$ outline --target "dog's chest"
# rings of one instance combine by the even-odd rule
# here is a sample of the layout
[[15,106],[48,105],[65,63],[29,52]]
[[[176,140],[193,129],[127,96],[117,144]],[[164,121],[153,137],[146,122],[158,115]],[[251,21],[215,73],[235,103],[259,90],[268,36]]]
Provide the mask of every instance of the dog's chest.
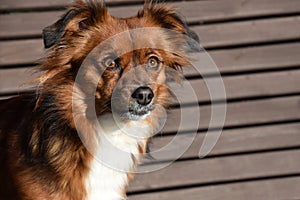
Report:
[[99,140],[97,150],[94,156],[86,183],[87,193],[87,200],[97,200],[101,199],[110,200],[116,200],[125,199],[125,188],[128,183],[128,175],[126,174],[133,172],[135,167],[139,161],[140,157],[139,155],[140,147],[146,145],[147,139],[149,132],[149,126],[141,122],[133,122],[125,125],[123,124],[114,123],[111,116],[104,116],[99,119],[101,127],[98,133]]
[[127,181],[127,177],[126,173],[124,173],[118,172],[96,161],[95,160],[92,164],[90,173],[87,180],[87,200],[117,200],[124,199],[124,191],[122,191],[123,187],[124,184],[125,186]]

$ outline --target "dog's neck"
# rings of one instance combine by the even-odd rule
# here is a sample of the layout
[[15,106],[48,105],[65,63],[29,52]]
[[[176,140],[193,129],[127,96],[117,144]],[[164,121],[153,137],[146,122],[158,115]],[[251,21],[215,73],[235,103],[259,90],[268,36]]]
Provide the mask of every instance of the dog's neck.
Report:
[[137,165],[141,160],[141,155],[146,152],[147,138],[150,136],[151,128],[147,120],[141,121],[131,121],[123,122],[113,118],[113,114],[106,114],[106,115],[99,117],[99,126],[97,136],[98,142],[93,154],[94,158],[91,164],[90,172],[86,180],[87,200],[106,199],[114,200],[125,199],[126,197],[126,187]]

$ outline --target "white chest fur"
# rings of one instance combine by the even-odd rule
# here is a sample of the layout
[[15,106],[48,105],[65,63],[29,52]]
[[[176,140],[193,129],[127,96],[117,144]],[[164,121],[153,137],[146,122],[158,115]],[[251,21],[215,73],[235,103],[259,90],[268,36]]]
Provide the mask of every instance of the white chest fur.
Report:
[[146,121],[133,121],[125,123],[116,123],[111,115],[104,115],[99,120],[101,128],[98,132],[99,141],[98,144],[94,159],[92,162],[90,172],[86,182],[87,194],[87,200],[116,200],[125,199],[125,188],[128,183],[128,173],[131,173],[140,160],[139,152],[139,148],[145,146],[150,133],[150,127]]

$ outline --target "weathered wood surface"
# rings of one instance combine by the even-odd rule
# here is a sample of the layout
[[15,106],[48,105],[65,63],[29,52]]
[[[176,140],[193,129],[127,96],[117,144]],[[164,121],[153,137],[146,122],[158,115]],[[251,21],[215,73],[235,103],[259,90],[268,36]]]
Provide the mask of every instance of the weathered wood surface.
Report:
[[37,78],[37,73],[33,72],[31,68],[16,68],[14,69],[4,69],[0,70],[0,95],[8,94],[12,93],[16,93],[24,91],[30,91],[35,84],[29,82],[31,82],[36,76]]
[[[257,154],[232,156],[216,158],[202,159],[198,159],[181,162],[177,162],[173,163],[169,166],[154,172],[151,172],[138,175],[131,185],[128,191],[141,191],[152,190],[162,188],[169,188],[187,185],[205,184],[216,182],[237,180],[241,179],[258,178],[272,176],[293,174],[300,173],[300,160],[294,158],[299,157],[300,150],[286,150],[288,151],[261,153]],[[149,165],[144,167],[150,170],[153,166]]]
[[[249,152],[256,152],[276,149],[280,148],[281,149],[293,147],[299,147],[300,136],[299,132],[300,128],[300,123],[277,124],[260,126],[255,127],[251,127],[240,129],[233,129],[223,130],[223,131],[217,143],[213,149],[208,156],[215,156],[236,154],[240,153]],[[190,158],[194,158],[198,157],[199,151],[202,144],[206,135],[206,131],[198,133],[189,148],[185,151],[181,157],[185,159]],[[185,138],[186,134],[179,134],[178,136],[174,135],[168,136],[159,136],[155,137],[151,143],[150,147],[152,152],[160,151],[159,150],[174,141],[175,137],[180,137]],[[175,157],[175,155],[171,153],[164,155],[159,155],[159,157],[155,157],[155,160],[145,159],[145,162],[149,163],[153,162],[162,161],[173,160]],[[214,130],[207,133],[210,134],[218,134]]]
[[300,198],[299,191],[300,178],[298,175],[297,177],[287,178],[282,178],[261,180],[245,182],[223,184],[219,185],[215,185],[203,187],[195,187],[188,189],[177,189],[168,191],[145,194],[130,196],[128,200],[147,200],[151,199],[168,200],[209,200],[220,200],[218,199],[227,200],[254,200],[252,199],[261,200],[283,200],[287,199],[292,200]]
[[[191,19],[191,22],[197,22],[222,20],[229,20],[239,18],[247,18],[257,16],[280,15],[288,14],[293,13],[299,13],[300,9],[300,2],[297,0],[284,0],[286,1],[278,0],[231,0],[213,1],[211,0],[205,1],[199,0],[201,1],[185,1],[173,3],[169,3],[174,7],[179,8],[183,15]],[[6,0],[2,0],[1,3],[0,10],[4,11],[12,9],[13,10],[20,10],[24,9],[29,10],[51,8],[64,7],[68,5],[69,0],[65,0],[61,1],[60,0],[48,1],[30,0],[25,2],[21,0],[14,1]],[[139,6],[129,6],[123,7],[111,8],[111,13],[118,16],[130,16],[137,12],[141,8],[140,4]],[[121,0],[115,0],[121,2]],[[128,2],[127,0],[123,2]],[[136,0],[129,0],[134,1]]]
[[[53,0],[49,1],[31,0],[26,0],[26,2],[21,0],[9,1],[11,0],[2,0],[1,3],[0,7],[0,11],[17,10],[21,10],[19,11],[26,10],[41,10],[46,9],[44,10],[51,9],[55,9],[67,7],[67,6],[74,1],[70,0]],[[106,4],[111,5],[117,4],[118,5],[122,4],[137,3],[141,3],[144,1],[142,0],[105,0]]]
[[[292,97],[286,97],[267,99],[250,101],[246,101],[234,103],[228,103],[227,105],[226,118],[224,126],[226,127],[251,125],[267,123],[281,121],[300,120],[300,109],[299,104],[300,100],[300,96],[294,96]],[[199,130],[207,129],[210,122],[211,114],[211,105],[195,107],[188,107],[180,109],[172,109],[169,113],[167,121],[163,129],[163,132],[172,133],[176,133],[179,129],[183,131],[194,131],[195,120],[199,120]],[[200,112],[200,118],[192,120],[184,120],[184,123],[180,124],[182,121],[182,117],[185,119],[190,116],[194,116],[195,112]],[[222,104],[216,104],[212,106],[216,109],[218,109],[224,105]],[[210,128],[219,128],[217,125]],[[181,113],[185,113],[182,115],[181,117]]]

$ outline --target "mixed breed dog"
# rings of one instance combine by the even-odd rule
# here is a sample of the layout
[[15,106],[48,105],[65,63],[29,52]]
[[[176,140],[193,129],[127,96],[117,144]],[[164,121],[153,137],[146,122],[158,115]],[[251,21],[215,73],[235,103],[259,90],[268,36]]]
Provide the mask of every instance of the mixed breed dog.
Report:
[[[102,1],[92,0],[80,0],[75,2],[59,20],[43,30],[44,47],[48,49],[47,54],[40,62],[39,69],[43,74],[36,80],[37,84],[35,92],[20,95],[0,102],[0,199],[65,200],[83,200],[102,199],[107,200],[126,199],[126,188],[134,173],[135,168],[146,152],[149,139],[161,125],[161,110],[168,107],[172,94],[167,85],[168,80],[180,75],[182,67],[189,66],[188,54],[199,51],[199,39],[172,7],[147,1],[136,16],[128,18],[118,18],[111,16]],[[122,154],[120,150],[127,153]]]

